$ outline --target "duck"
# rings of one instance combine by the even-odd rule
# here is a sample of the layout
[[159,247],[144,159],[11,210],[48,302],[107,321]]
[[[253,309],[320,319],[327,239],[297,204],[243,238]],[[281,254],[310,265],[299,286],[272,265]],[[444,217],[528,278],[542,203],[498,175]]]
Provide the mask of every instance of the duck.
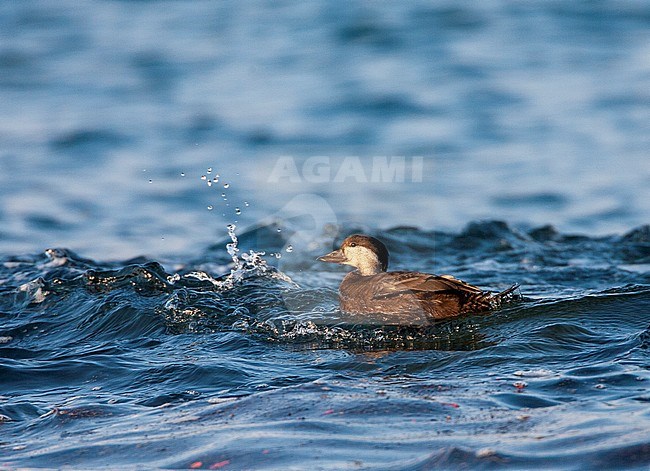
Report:
[[355,269],[344,277],[339,287],[339,301],[341,311],[354,315],[377,316],[385,323],[403,325],[422,325],[467,314],[481,313],[499,308],[504,302],[516,296],[519,285],[515,284],[503,291],[496,293],[489,292],[449,275],[439,275],[410,271],[388,271],[389,253],[384,243],[373,237],[360,234],[354,234],[347,237],[338,249],[317,258],[319,261],[353,266]]

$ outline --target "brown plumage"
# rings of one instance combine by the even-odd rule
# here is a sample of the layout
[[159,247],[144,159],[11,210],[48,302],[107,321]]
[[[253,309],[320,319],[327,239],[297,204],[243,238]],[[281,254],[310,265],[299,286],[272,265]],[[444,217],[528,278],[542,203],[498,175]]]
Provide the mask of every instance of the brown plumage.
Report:
[[448,275],[438,275],[405,271],[387,272],[389,254],[384,244],[375,238],[363,235],[352,235],[345,239],[340,248],[317,259],[321,261],[351,265],[357,269],[344,277],[339,289],[340,306],[343,311],[355,314],[382,314],[386,323],[397,324],[425,324],[435,320],[455,317],[463,314],[487,311],[499,307],[503,301],[512,296],[518,285],[514,285],[501,293],[493,294]]

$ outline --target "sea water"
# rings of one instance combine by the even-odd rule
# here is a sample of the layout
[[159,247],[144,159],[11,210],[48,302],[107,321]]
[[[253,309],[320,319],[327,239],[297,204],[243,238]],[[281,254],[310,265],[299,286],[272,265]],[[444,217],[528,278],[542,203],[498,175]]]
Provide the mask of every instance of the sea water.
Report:
[[[647,468],[650,461],[649,376],[650,272],[650,8],[643,1],[566,2],[278,2],[68,1],[27,0],[0,4],[0,468],[49,468],[338,469],[558,468],[565,469]],[[383,239],[391,253],[391,268],[450,274],[495,292],[519,282],[522,298],[489,315],[474,315],[425,327],[386,326],[339,311],[336,289],[347,269],[315,261],[354,231]]]

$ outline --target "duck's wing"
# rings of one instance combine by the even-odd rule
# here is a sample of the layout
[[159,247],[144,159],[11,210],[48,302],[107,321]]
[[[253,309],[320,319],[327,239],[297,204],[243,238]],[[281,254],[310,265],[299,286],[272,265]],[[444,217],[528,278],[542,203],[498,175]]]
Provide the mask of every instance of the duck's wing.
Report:
[[469,284],[455,278],[449,275],[437,275],[415,272],[390,272],[380,275],[374,283],[374,298],[383,298],[397,296],[401,294],[412,293],[452,293],[468,295],[479,294],[483,292],[480,288]]

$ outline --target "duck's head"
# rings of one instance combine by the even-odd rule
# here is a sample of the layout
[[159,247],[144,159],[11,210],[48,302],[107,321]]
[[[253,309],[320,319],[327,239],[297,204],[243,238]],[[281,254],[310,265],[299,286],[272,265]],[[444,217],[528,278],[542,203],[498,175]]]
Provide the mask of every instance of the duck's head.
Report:
[[365,276],[374,275],[387,270],[389,255],[386,246],[379,240],[369,236],[355,234],[348,237],[344,240],[340,248],[328,254],[317,258],[321,261],[350,265],[357,268],[360,274]]

